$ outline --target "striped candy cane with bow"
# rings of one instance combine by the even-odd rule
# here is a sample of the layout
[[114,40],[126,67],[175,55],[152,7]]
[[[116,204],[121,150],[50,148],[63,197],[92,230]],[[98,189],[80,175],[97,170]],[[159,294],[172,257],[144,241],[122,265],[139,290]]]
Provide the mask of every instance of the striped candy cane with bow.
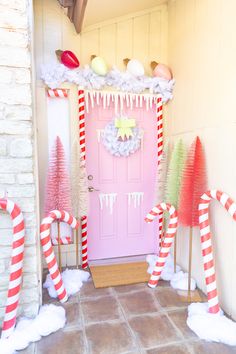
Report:
[[236,221],[236,205],[230,197],[226,194],[220,191],[216,190],[210,190],[203,194],[201,197],[199,205],[199,221],[201,240],[202,253],[204,266],[206,287],[207,287],[207,292],[209,308],[209,312],[214,314],[219,312],[220,310],[218,298],[216,280],[214,264],[211,236],[210,226],[209,221],[209,204],[212,199],[218,200]]
[[77,229],[79,226],[78,221],[66,211],[53,210],[49,213],[47,217],[42,220],[40,228],[40,237],[46,262],[56,291],[59,299],[62,303],[67,301],[68,297],[62,279],[53,249],[50,234],[50,228],[52,223],[57,220],[64,222],[70,225],[73,229]]
[[2,332],[1,337],[5,338],[9,337],[12,333],[14,329],[16,321],[16,316],[18,307],[20,291],[22,280],[22,273],[24,250],[25,232],[23,215],[20,209],[13,201],[6,199],[0,199],[0,209],[7,211],[10,215],[13,223],[13,238],[11,259],[10,272],[7,300],[5,310],[5,314],[3,323],[2,328]]
[[153,288],[157,285],[167,257],[170,251],[170,249],[176,233],[178,220],[177,213],[176,209],[171,204],[165,203],[160,203],[151,210],[147,215],[145,219],[146,222],[152,222],[155,218],[157,216],[165,211],[168,211],[170,218],[168,227],[166,235],[163,242],[162,247],[159,253],[158,258],[148,284],[149,287]]
[[[84,89],[78,88],[78,92],[79,122],[79,133],[80,155],[80,166],[85,166],[86,164],[86,152],[85,141],[86,143],[85,136],[85,96]],[[87,215],[83,215],[81,218],[81,224],[82,246],[82,267],[83,269],[87,268],[88,264],[87,255]]]

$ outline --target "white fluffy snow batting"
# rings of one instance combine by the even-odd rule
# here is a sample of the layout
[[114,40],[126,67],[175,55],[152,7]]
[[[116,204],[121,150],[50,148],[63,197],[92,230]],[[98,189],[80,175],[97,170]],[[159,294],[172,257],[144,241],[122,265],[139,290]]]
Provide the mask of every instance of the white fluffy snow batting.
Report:
[[[180,272],[175,273],[172,277],[170,281],[170,284],[172,288],[180,290],[188,290],[188,273],[184,273],[183,271],[178,271]],[[196,282],[192,277],[191,279],[191,291],[194,291],[196,288]]]
[[[68,296],[72,295],[79,291],[83,284],[83,282],[87,282],[90,276],[91,275],[87,272],[82,270],[75,269],[69,270],[71,269],[67,269],[61,273],[62,279]],[[48,274],[46,278],[46,280],[43,285],[44,288],[47,288],[50,297],[55,298],[57,298],[57,293],[54,287],[50,274]]]
[[[174,263],[171,254],[169,254],[166,259],[166,261],[161,274],[160,278],[166,281],[170,281],[174,275]],[[147,255],[146,257],[146,261],[149,265],[147,272],[151,275],[153,271],[158,258],[158,256],[156,255]],[[176,271],[179,272],[181,268],[177,265],[176,267]]]
[[35,342],[40,340],[42,336],[46,336],[64,327],[66,322],[65,309],[62,307],[51,304],[42,306],[40,310],[38,315],[33,319],[25,318],[20,319],[16,326],[14,332],[6,339],[0,339],[0,354],[14,354],[16,350],[21,350],[26,348],[31,342]]
[[[188,273],[184,273],[178,265],[176,267],[176,274],[174,271],[174,263],[173,258],[170,253],[166,260],[166,262],[162,271],[160,278],[166,281],[170,281],[170,283],[171,287],[177,290],[188,290]],[[146,260],[149,265],[147,272],[151,275],[153,271],[158,257],[157,255],[147,255]],[[192,277],[191,279],[191,289],[192,291],[196,289],[196,282]]]
[[222,311],[216,314],[209,313],[208,311],[209,307],[208,303],[192,303],[188,308],[188,313],[187,324],[192,331],[194,331],[199,338],[209,341],[220,342],[232,346],[236,345],[236,323],[231,320],[224,315]]

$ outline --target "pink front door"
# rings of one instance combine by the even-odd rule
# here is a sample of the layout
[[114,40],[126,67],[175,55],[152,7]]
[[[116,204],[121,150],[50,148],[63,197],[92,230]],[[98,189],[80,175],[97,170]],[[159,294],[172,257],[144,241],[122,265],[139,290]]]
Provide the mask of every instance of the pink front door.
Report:
[[90,108],[90,113],[86,113],[86,154],[88,181],[90,187],[90,202],[88,218],[88,259],[93,260],[147,254],[157,252],[157,221],[146,225],[144,218],[148,211],[153,207],[157,161],[157,148],[155,107],[147,111],[143,108],[130,109],[124,106],[124,111],[127,116],[136,120],[136,126],[144,131],[142,148],[127,157],[115,157],[110,154],[99,140],[99,135],[106,125],[116,117],[112,103],[109,108],[103,109],[101,105]]

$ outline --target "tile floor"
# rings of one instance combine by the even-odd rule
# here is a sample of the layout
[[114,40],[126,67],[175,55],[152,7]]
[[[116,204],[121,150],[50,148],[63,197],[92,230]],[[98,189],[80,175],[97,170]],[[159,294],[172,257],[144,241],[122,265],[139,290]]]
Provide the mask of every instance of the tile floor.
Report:
[[[79,294],[70,298],[64,306],[66,310],[67,322],[65,328],[43,339],[39,342],[30,346],[27,350],[18,352],[22,354],[118,354],[198,354],[227,354],[236,353],[236,347],[230,347],[216,343],[210,343],[199,340],[196,336],[186,325],[187,304],[180,301],[179,297],[176,292],[169,287],[168,283],[161,281],[156,289],[149,289],[146,284],[141,284],[101,289],[95,289],[91,280],[84,284]],[[50,303],[55,302],[44,291],[44,303]]]

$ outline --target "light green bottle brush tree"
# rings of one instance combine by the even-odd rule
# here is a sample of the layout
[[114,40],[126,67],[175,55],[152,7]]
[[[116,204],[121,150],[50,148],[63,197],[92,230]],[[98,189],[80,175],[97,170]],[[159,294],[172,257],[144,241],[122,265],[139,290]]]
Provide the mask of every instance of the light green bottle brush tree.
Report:
[[[174,147],[171,155],[167,173],[165,193],[165,198],[164,198],[166,202],[172,204],[178,211],[179,203],[179,199],[181,183],[183,171],[184,166],[186,158],[186,148],[181,138],[176,143]],[[177,233],[174,242],[174,270],[176,273],[177,244]]]

